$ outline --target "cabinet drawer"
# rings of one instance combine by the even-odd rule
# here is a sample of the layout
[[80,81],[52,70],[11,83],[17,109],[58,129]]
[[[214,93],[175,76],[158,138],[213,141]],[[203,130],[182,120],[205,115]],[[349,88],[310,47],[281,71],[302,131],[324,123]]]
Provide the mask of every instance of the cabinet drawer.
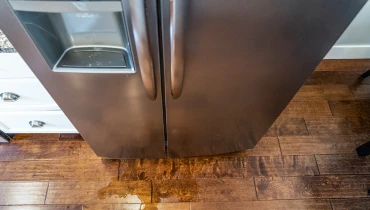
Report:
[[[18,112],[0,112],[0,129],[7,133],[77,133],[75,128],[62,111],[34,111],[32,112],[20,111]],[[38,127],[36,122],[33,128],[30,124],[33,120],[33,122],[37,121],[46,123],[39,127]]]
[[[3,93],[3,97],[0,101],[0,111],[7,111],[30,110],[59,110],[59,108],[46,90],[42,85],[37,78],[28,78],[24,79],[0,79],[0,94]],[[7,98],[10,98],[10,93],[15,94],[19,96],[19,98],[15,100],[8,100],[4,99],[4,94],[7,94]]]
[[0,79],[17,78],[35,78],[35,76],[28,66],[18,53],[0,53]]

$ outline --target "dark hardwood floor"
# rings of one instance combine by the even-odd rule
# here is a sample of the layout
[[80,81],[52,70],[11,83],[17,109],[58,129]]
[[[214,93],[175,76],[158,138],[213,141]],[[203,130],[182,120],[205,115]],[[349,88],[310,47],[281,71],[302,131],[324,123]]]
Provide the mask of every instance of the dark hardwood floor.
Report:
[[174,210],[221,210],[225,209],[240,210],[248,209],[259,210],[270,209],[281,210],[290,209],[351,210],[370,209],[370,157],[358,157],[355,151],[356,147],[370,140],[370,77],[361,82],[356,79],[370,67],[370,60],[324,60],[303,87],[253,150],[217,156],[207,157],[165,159],[110,160],[97,157],[79,135],[65,134],[17,134],[11,143],[0,143],[0,210],[76,210],[80,209],[97,210],[136,210],[140,209],[153,210],[157,209]]

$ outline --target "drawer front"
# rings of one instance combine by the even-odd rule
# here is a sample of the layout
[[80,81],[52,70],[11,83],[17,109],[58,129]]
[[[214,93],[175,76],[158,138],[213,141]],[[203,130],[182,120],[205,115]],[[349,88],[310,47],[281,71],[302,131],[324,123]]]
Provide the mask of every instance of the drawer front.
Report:
[[[42,85],[37,78],[27,78],[25,79],[0,79],[0,98],[3,93],[0,103],[0,111],[7,111],[30,110],[59,110],[59,108],[46,90]],[[13,100],[14,97],[18,99]]]
[[0,53],[0,79],[19,78],[35,78],[35,76],[28,66],[21,57],[18,53]]
[[0,129],[7,133],[77,133],[75,128],[62,111],[37,111],[29,112],[21,111],[19,112],[0,112]]

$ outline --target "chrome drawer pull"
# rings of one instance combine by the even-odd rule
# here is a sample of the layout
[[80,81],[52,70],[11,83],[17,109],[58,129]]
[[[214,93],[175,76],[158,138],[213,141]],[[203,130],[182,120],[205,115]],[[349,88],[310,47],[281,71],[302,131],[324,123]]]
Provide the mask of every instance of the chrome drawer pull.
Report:
[[8,92],[4,92],[0,94],[0,97],[2,101],[7,102],[14,102],[18,100],[20,96],[14,93]]
[[44,122],[36,120],[31,120],[33,121],[29,121],[29,125],[33,128],[37,128],[42,127],[46,124]]

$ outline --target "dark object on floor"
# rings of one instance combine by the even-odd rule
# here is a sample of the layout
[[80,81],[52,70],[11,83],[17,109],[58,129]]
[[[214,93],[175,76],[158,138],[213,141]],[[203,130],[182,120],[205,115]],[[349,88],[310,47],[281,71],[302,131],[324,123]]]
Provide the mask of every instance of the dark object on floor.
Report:
[[[361,156],[361,157],[370,155],[370,141],[356,148],[356,150],[359,156]],[[370,70],[367,71],[360,76],[361,79],[363,79],[369,76],[370,76]],[[370,189],[368,193],[370,194]]]
[[14,135],[15,134],[7,134],[0,130],[0,142],[10,142],[10,141]]
[[367,71],[360,76],[363,80],[365,78],[369,76],[370,76],[370,70]]
[[361,157],[370,155],[370,141],[356,148],[356,150],[359,156],[361,156]]

